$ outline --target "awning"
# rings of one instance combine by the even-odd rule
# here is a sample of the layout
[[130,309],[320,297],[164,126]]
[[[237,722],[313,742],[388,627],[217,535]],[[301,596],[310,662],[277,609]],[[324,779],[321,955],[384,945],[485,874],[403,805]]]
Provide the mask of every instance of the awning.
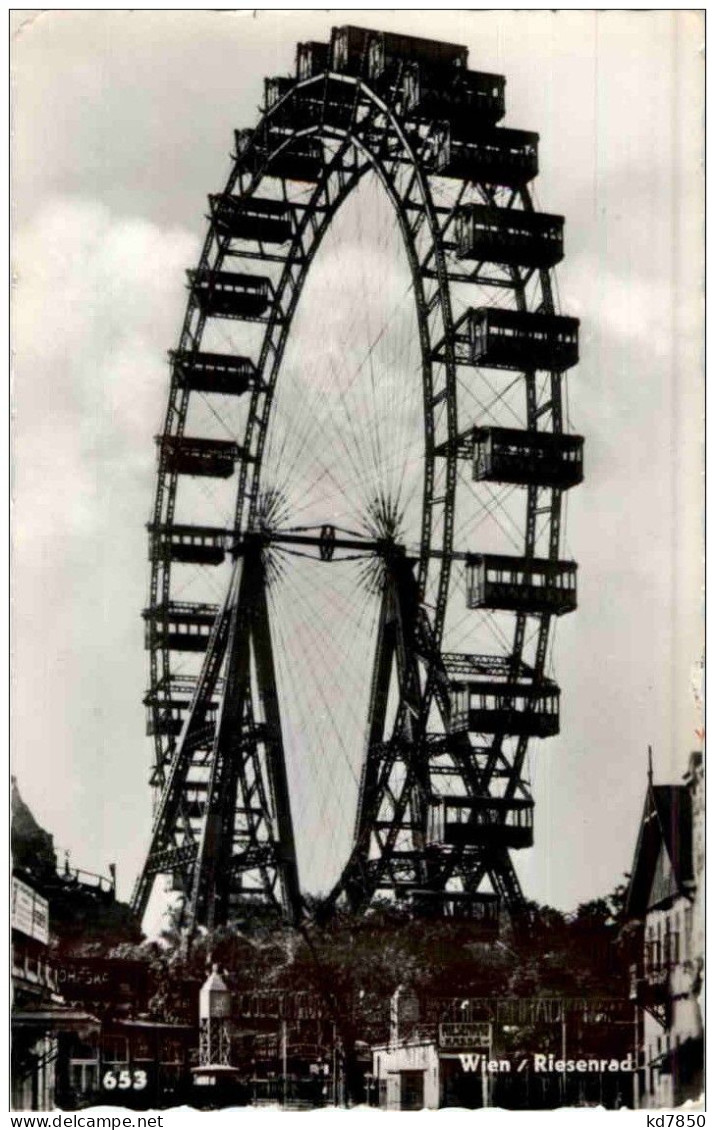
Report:
[[99,1019],[93,1015],[83,1010],[68,1008],[46,1008],[34,1010],[14,1010],[11,1015],[11,1026],[14,1031],[35,1032],[44,1032],[56,1034],[65,1032],[80,1033],[88,1033],[99,1032],[101,1025]]

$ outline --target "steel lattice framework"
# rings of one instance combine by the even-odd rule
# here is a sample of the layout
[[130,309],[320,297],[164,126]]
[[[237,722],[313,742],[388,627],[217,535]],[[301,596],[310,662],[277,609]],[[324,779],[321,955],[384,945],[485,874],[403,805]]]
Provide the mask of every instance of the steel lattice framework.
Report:
[[[379,612],[364,756],[352,851],[327,906],[346,900],[359,911],[381,893],[409,901],[419,913],[466,914],[494,927],[502,906],[517,912],[524,901],[508,850],[531,844],[533,802],[523,773],[529,739],[558,733],[558,688],[545,672],[552,618],[575,607],[575,564],[560,560],[562,493],[582,479],[582,439],[563,431],[563,373],[577,360],[577,322],[556,314],[550,272],[562,255],[562,219],[534,211],[528,186],[537,171],[537,136],[497,126],[504,112],[504,79],[468,70],[465,48],[355,28],[337,28],[328,44],[299,44],[296,77],[267,79],[265,109],[256,129],[237,131],[232,170],[223,192],[210,197],[211,220],[197,269],[190,272],[188,306],[178,347],[171,355],[171,387],[159,454],[158,485],[150,532],[151,592],[145,616],[150,657],[149,729],[154,738],[157,800],[150,850],[134,891],[133,908],[143,915],[157,874],[170,874],[185,896],[189,924],[217,925],[242,911],[274,908],[297,920],[302,909],[267,592],[274,546],[297,546],[326,563],[358,551],[379,561]],[[423,447],[419,543],[406,545],[388,519],[368,537],[332,525],[290,529],[276,520],[262,478],[266,438],[286,347],[310,266],[344,202],[368,174],[378,179],[395,212],[409,266],[420,353]],[[506,493],[520,500],[518,552],[496,555],[456,539],[461,491],[484,492],[483,512],[496,522]],[[496,651],[446,651],[456,563],[460,563],[473,616],[509,618],[510,634]],[[187,482],[224,479],[236,484],[235,520],[219,527],[179,521],[176,505]],[[196,399],[237,398],[246,406],[241,433],[225,441],[187,433],[190,405]],[[232,576],[221,604],[182,601],[174,579],[179,563],[207,571],[230,560]],[[221,318],[251,329],[251,348],[221,354],[206,348],[206,328]],[[494,396],[480,411],[461,401],[460,373],[484,381]],[[188,651],[201,656],[200,671],[186,675],[176,657]],[[521,408],[498,415],[518,395]]]

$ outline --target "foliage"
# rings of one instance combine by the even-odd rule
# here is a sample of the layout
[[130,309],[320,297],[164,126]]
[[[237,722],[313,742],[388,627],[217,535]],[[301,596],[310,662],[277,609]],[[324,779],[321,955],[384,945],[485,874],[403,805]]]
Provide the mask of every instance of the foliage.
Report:
[[[467,921],[415,920],[408,911],[385,902],[363,917],[340,910],[326,923],[309,920],[297,930],[275,921],[249,922],[199,934],[189,949],[181,935],[177,914],[159,941],[114,946],[110,955],[147,962],[151,988],[149,1016],[167,1022],[195,1022],[199,988],[212,964],[217,964],[233,992],[308,992],[320,997],[326,1015],[334,1021],[344,1050],[347,1087],[358,1093],[357,1053],[360,1046],[383,1042],[389,1035],[389,1001],[399,984],[411,988],[422,1002],[422,1018],[439,1016],[439,1000],[458,997],[610,997],[627,996],[627,967],[616,945],[621,925],[622,894],[618,888],[611,896],[581,904],[571,916],[548,906],[529,905],[522,928],[504,923],[498,937],[486,937],[479,925]],[[526,1047],[532,1035],[522,1026],[513,1038]]]
[[390,904],[378,905],[366,917],[339,911],[321,927],[310,921],[298,931],[276,922],[241,928],[232,925],[199,935],[187,954],[175,921],[159,942],[114,947],[111,954],[148,962],[153,989],[149,1012],[159,1020],[193,1020],[198,989],[212,963],[219,965],[233,991],[305,991],[321,996],[327,1013],[341,1024],[346,1045],[358,1038],[373,1043],[388,1035],[389,1000],[399,984],[410,986],[423,1001],[449,997],[625,995],[625,972],[614,944],[620,929],[613,896],[583,904],[570,917],[548,906],[529,906],[527,930],[505,926],[498,938],[486,938],[478,925],[466,921],[416,920],[407,911]]
[[121,944],[137,944],[142,935],[129,906],[112,898],[97,897],[93,891],[88,893],[77,887],[65,888],[57,882],[49,892],[50,908],[50,918],[57,952],[65,956],[84,957],[105,955],[109,948]]

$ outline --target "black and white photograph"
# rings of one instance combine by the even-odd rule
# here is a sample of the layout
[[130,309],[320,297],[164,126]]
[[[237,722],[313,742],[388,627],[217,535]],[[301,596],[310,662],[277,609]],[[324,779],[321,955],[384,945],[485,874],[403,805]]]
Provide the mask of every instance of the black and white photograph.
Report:
[[72,1126],[169,1126],[179,1112],[328,1110],[682,1111],[704,1126],[705,788],[704,751],[704,9],[211,9],[19,9],[10,12],[11,412],[10,1105],[12,1112],[68,1112]]

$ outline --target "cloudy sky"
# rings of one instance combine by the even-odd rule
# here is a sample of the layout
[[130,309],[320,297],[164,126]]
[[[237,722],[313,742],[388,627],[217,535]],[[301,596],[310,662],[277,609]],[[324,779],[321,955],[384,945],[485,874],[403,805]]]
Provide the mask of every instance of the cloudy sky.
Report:
[[116,860],[122,894],[129,895],[150,827],[149,750],[141,701],[148,675],[140,615],[149,585],[145,525],[153,507],[155,436],[161,425],[167,389],[166,350],[176,344],[185,301],[184,268],[194,265],[205,229],[206,193],[220,190],[228,172],[233,129],[256,122],[264,75],[290,73],[297,40],[326,39],[332,25],[351,22],[464,43],[473,68],[507,75],[507,124],[541,133],[537,206],[566,216],[566,258],[558,273],[561,308],[582,318],[582,362],[569,383],[573,426],[587,438],[585,484],[568,499],[567,555],[579,561],[580,608],[558,625],[554,659],[563,694],[561,736],[540,746],[533,764],[537,847],[517,863],[529,896],[567,909],[609,890],[630,866],[644,790],[647,746],[653,744],[656,778],[676,780],[697,744],[699,667],[701,654],[702,398],[702,16],[686,11],[342,12],[49,11],[16,13],[13,49],[14,368],[13,564],[14,769],[24,796],[76,865],[99,871]]

